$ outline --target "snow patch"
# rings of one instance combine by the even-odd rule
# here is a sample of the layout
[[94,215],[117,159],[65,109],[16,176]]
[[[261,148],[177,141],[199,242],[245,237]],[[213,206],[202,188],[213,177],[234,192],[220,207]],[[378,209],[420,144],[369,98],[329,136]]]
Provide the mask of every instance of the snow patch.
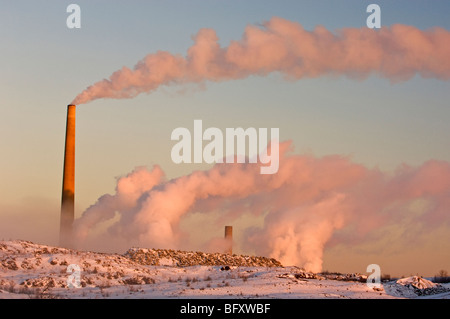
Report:
[[170,258],[162,258],[160,259],[159,260],[159,265],[164,266],[176,266],[177,264],[177,263],[174,259]]

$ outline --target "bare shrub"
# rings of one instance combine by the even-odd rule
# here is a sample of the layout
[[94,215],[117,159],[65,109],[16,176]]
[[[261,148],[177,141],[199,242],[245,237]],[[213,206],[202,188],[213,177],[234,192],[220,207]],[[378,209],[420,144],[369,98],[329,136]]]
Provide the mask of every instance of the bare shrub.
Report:
[[445,270],[440,270],[435,276],[433,281],[436,283],[449,283],[450,281],[450,277],[448,276],[448,272]]

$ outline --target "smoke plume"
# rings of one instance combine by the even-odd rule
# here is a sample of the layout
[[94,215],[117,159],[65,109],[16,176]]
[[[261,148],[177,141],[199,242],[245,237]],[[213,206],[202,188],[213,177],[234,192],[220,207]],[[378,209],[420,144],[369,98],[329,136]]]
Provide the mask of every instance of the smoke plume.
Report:
[[274,72],[279,72],[289,79],[313,78],[328,75],[338,75],[361,79],[365,78],[371,74],[376,74],[394,81],[406,80],[416,75],[426,78],[435,78],[446,80],[450,79],[450,32],[441,28],[435,28],[423,31],[411,26],[398,24],[376,30],[367,28],[344,28],[334,33],[319,25],[312,31],[305,30],[300,24],[275,17],[260,26],[247,26],[241,41],[231,41],[228,47],[220,47],[215,30],[209,29],[201,29],[194,38],[194,44],[189,48],[185,57],[161,51],[148,55],[136,64],[133,69],[125,67],[115,72],[107,79],[102,80],[90,86],[78,95],[72,103],[78,105],[102,98],[131,98],[144,92],[149,93],[164,85],[242,79],[252,75],[264,76]]
[[[189,234],[179,229],[181,220],[195,213],[210,214],[215,211],[222,225],[232,225],[234,220],[244,216],[264,219],[262,227],[251,226],[244,229],[243,241],[235,243],[245,251],[254,251],[258,254],[276,258],[286,265],[298,265],[312,271],[320,271],[322,267],[323,251],[336,231],[345,227],[353,229],[350,237],[338,239],[344,242],[358,242],[372,231],[384,226],[405,222],[414,213],[414,223],[421,226],[420,231],[427,232],[438,226],[449,222],[450,192],[450,163],[431,160],[418,167],[401,166],[395,173],[391,175],[353,163],[350,159],[336,155],[319,158],[308,155],[292,155],[290,142],[282,142],[280,146],[280,167],[277,174],[269,175],[260,174],[259,164],[216,164],[210,170],[199,171],[171,180],[166,180],[160,167],[156,166],[151,169],[139,168],[118,180],[115,195],[103,195],[96,204],[87,209],[75,223],[78,241],[82,242],[95,227],[108,220],[112,221],[106,232],[99,235],[98,240],[107,234],[112,238],[145,247],[164,248],[178,248],[189,243]],[[425,202],[418,214],[416,205],[419,200]],[[216,238],[204,238],[213,242]]]

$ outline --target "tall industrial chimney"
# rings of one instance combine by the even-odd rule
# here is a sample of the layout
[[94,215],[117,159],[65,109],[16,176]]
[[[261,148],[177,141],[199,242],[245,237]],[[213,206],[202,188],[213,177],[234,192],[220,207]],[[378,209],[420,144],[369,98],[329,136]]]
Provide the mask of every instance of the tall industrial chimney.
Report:
[[225,236],[226,246],[225,253],[231,255],[232,253],[232,226],[225,226]]
[[75,186],[75,129],[76,109],[76,105],[68,105],[67,114],[65,148],[64,163],[63,180],[61,205],[60,228],[60,246],[69,248],[73,246],[72,237],[72,227],[74,219],[74,208]]

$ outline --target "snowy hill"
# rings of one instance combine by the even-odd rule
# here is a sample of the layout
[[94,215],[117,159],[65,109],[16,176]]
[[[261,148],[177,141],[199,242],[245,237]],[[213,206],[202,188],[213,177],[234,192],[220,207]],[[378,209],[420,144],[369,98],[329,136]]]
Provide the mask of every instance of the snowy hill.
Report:
[[[366,276],[358,274],[316,274],[308,273],[297,267],[284,267],[274,259],[263,257],[203,253],[156,249],[132,248],[123,255],[81,251],[36,244],[26,241],[0,241],[0,298],[178,298],[353,298],[422,298],[427,297],[450,298],[449,288],[419,279],[412,278],[384,284],[384,288],[374,290],[365,284]],[[79,269],[79,282],[72,280],[76,269]]]

